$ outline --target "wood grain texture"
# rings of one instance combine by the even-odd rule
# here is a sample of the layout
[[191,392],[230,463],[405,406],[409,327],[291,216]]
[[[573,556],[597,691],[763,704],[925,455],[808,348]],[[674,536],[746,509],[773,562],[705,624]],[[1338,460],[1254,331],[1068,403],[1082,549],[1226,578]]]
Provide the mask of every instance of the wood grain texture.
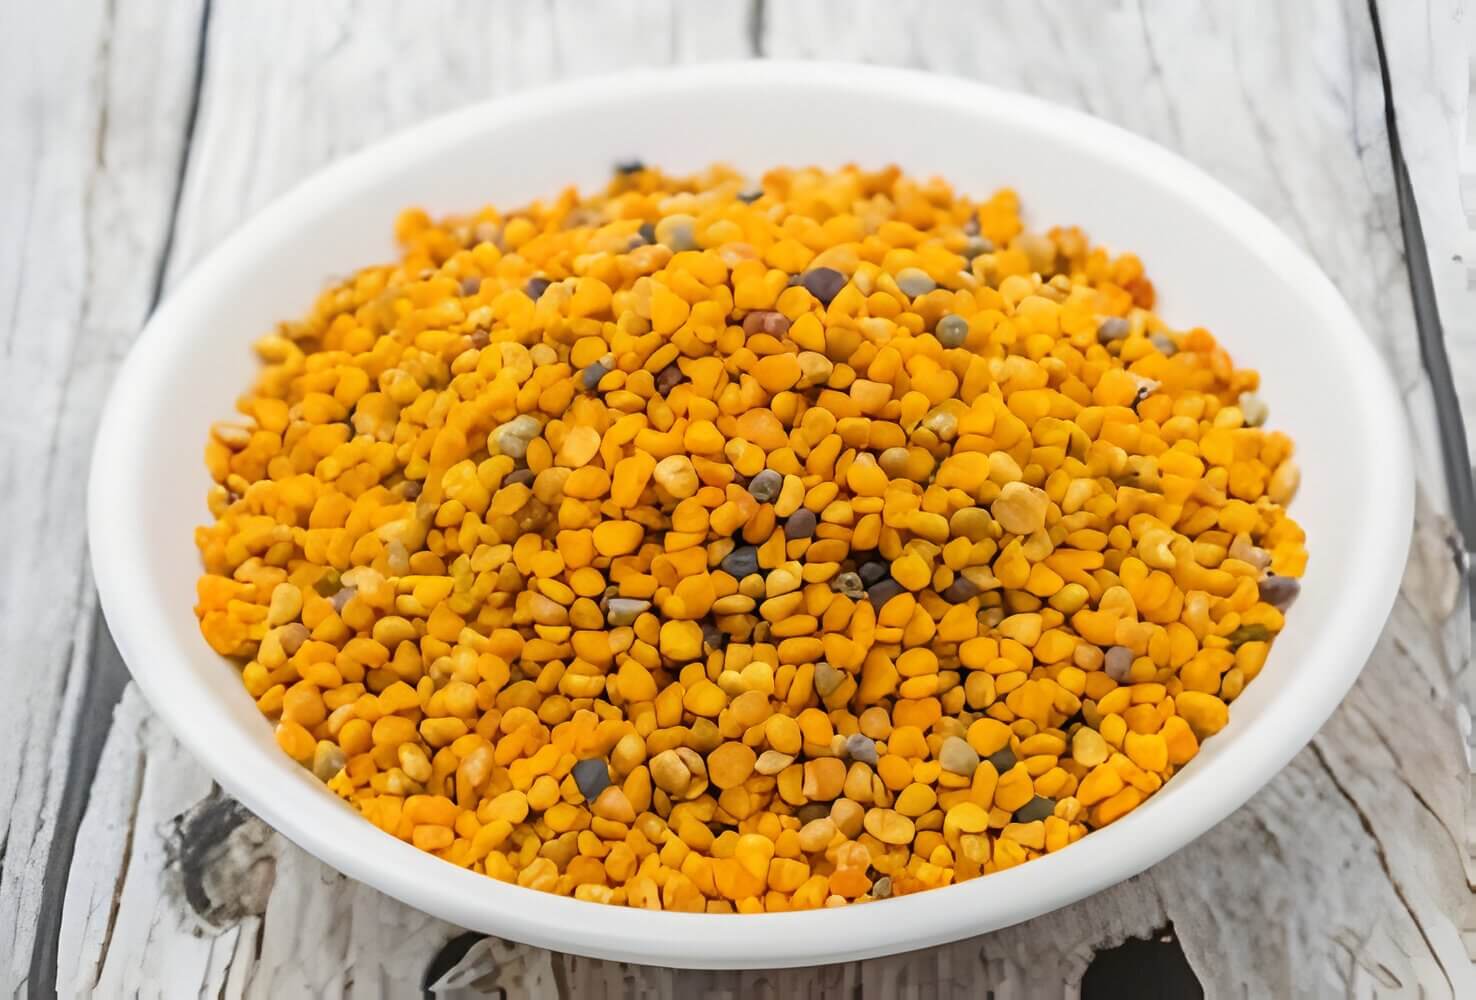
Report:
[[[21,526],[0,585],[0,636],[0,661],[19,681],[0,713],[22,748],[16,768],[0,770],[6,836],[0,885],[0,984],[23,984],[43,903],[62,890],[46,870],[77,736],[107,734],[61,894],[54,976],[61,995],[410,996],[455,929],[337,875],[224,798],[129,688],[111,721],[86,713],[93,597],[79,529],[89,439],[101,392],[162,282],[167,287],[251,213],[320,165],[436,112],[552,80],[630,66],[757,55],[883,62],[956,73],[1081,107],[1183,152],[1279,221],[1335,279],[1394,366],[1420,445],[1421,504],[1416,540],[1396,612],[1358,686],[1311,746],[1244,809],[1150,872],[1081,903],[1006,931],[910,955],[818,969],[739,973],[681,973],[586,960],[486,938],[431,983],[444,996],[658,995],[1072,996],[1095,950],[1172,923],[1208,996],[1476,996],[1476,980],[1460,933],[1476,875],[1469,844],[1470,767],[1456,694],[1470,674],[1465,592],[1450,547],[1430,397],[1413,328],[1369,11],[1361,2],[1069,3],[821,2],[424,3],[413,5],[216,1],[209,7],[142,0],[73,0],[64,39],[52,38],[53,15],[0,33],[0,125],[19,154],[0,158],[0,225],[22,237],[0,255],[0,515]],[[1460,11],[1428,0],[1426,35],[1385,32],[1403,108],[1441,102],[1458,51],[1443,29]],[[1439,191],[1449,178],[1436,162],[1415,172],[1422,191]],[[201,44],[206,58],[194,117],[192,70]],[[1459,364],[1476,366],[1476,345],[1451,340]],[[906,123],[877,122],[906,142]]]
[[[1457,0],[1383,0],[1378,4],[1391,74],[1398,84],[1393,88],[1393,103],[1419,209],[1456,386],[1466,414],[1476,412],[1476,127],[1470,103],[1472,44],[1476,39],[1476,23],[1469,8]],[[1476,465],[1476,436],[1470,436],[1470,462]]]
[[[94,681],[87,670],[97,604],[85,558],[84,489],[90,440],[109,377],[152,305],[155,269],[167,241],[194,58],[196,5],[137,3],[125,0],[110,6],[79,0],[49,7],[8,7],[0,33],[0,230],[8,235],[0,250],[0,515],[14,532],[0,577],[0,659],[11,685],[0,705],[0,725],[13,747],[0,778],[0,983],[25,983],[49,874],[66,873],[66,856],[53,856],[52,845],[70,836],[55,828],[69,770],[70,748],[108,723],[84,713]],[[142,62],[136,57],[147,49],[156,57]],[[59,44],[56,26],[67,26]]]

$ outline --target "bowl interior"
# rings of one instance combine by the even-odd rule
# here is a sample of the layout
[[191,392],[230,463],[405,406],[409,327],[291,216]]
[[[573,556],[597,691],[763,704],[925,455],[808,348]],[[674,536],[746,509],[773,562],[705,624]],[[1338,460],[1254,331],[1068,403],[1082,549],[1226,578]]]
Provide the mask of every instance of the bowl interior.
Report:
[[[1409,469],[1397,399],[1367,339],[1328,281],[1271,225],[1209,179],[1153,145],[1078,114],[974,85],[894,71],[814,66],[752,65],[642,74],[557,88],[460,112],[346,161],[273,206],[200,267],[153,320],[126,365],[103,420],[92,486],[90,519],[97,573],[107,615],[125,657],[153,704],[226,787],[293,839],[345,871],[432,912],[477,929],[586,954],[666,964],[704,966],[809,964],[909,948],[976,933],[1034,915],[1132,874],[1187,842],[1236,807],[1310,737],[1357,675],[1392,601],[1409,531]],[[1294,437],[1303,477],[1293,512],[1307,530],[1311,560],[1300,599],[1263,672],[1234,705],[1230,724],[1174,781],[1126,819],[1055,856],[941,892],[843,911],[744,918],[643,915],[526,892],[453,868],[378,833],[280,754],[232,666],[214,656],[200,639],[192,609],[198,564],[191,527],[207,519],[202,448],[210,421],[233,416],[232,403],[254,375],[250,345],[279,319],[301,315],[329,278],[392,256],[391,223],[401,207],[419,204],[435,214],[493,203],[509,208],[573,185],[601,185],[612,163],[637,157],[676,171],[724,161],[755,173],[775,164],[898,164],[911,173],[942,176],[975,196],[1008,184],[1020,192],[1029,225],[1080,224],[1094,241],[1140,254],[1172,324],[1208,327],[1240,362],[1260,369],[1273,425]],[[1351,405],[1335,408],[1307,386],[1334,387]],[[1391,457],[1378,467],[1364,457],[1371,451]]]

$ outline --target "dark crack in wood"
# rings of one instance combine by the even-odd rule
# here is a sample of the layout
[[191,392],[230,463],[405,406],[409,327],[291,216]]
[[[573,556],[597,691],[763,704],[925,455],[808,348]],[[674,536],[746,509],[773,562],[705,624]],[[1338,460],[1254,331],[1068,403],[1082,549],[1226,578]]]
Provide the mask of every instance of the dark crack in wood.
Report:
[[[46,888],[38,913],[27,978],[32,995],[47,996],[57,993],[59,942],[62,916],[79,827],[115,709],[127,684],[127,672],[99,608],[94,614],[91,643],[72,745],[68,753],[67,772],[43,882]],[[203,81],[211,0],[205,0],[202,8],[185,133],[174,184],[163,247],[156,268],[148,313],[157,308],[172,247]],[[99,78],[106,87],[113,9],[110,4],[98,55]],[[94,130],[99,145],[106,135],[107,100],[99,101],[99,119]],[[95,159],[101,165],[102,153],[100,144]],[[91,587],[90,578],[84,575],[84,586]]]
[[224,930],[251,916],[263,915],[276,877],[275,838],[270,828],[233,798],[214,785],[209,796],[175,818],[166,839],[166,879],[205,926],[214,931]]
[[1187,959],[1171,923],[1146,938],[1130,938],[1115,947],[1097,952],[1087,969],[1080,986],[1080,1000],[1186,1000],[1204,997],[1204,990]]
[[[1394,180],[1404,238],[1405,254],[1422,363],[1430,381],[1438,425],[1442,462],[1453,518],[1464,540],[1464,551],[1456,554],[1457,564],[1464,574],[1476,571],[1471,555],[1476,554],[1476,488],[1469,463],[1467,437],[1448,353],[1418,207],[1398,131],[1396,112],[1377,1],[1367,0],[1384,91],[1384,101]],[[1476,600],[1470,604],[1472,616],[1476,616]]]
[[[74,669],[87,671],[82,679],[83,689],[77,710],[72,743],[43,881],[47,889],[40,903],[28,977],[29,986],[44,996],[55,992],[62,915],[77,836],[115,708],[127,683],[127,672],[99,611],[94,618],[90,647],[81,651],[88,664]],[[90,578],[83,585],[91,587]]]
[[1331,766],[1318,742],[1314,740],[1309,746],[1310,751],[1337,791],[1353,811],[1370,842],[1385,878],[1424,944],[1431,959],[1439,969],[1452,996],[1456,995],[1454,983],[1419,916],[1393,872],[1385,847],[1372,821],[1356,798],[1344,784]]
[[428,964],[422,977],[422,992],[426,1000],[434,1000],[437,994],[435,987],[437,983],[463,959],[474,945],[486,936],[475,932],[466,932],[451,939],[434,954]]
[[148,761],[146,754],[139,754],[140,764],[135,777],[125,829],[124,840],[118,872],[115,878],[108,916],[96,963],[99,976],[105,967],[115,930],[123,893],[131,863],[138,818]]
[[749,45],[753,56],[761,58],[765,56],[765,39],[767,14],[766,5],[766,0],[751,0],[748,15],[747,26]]
[[181,203],[197,125],[208,51],[208,35],[212,9],[212,0],[203,0],[194,71],[188,108],[185,119],[184,134],[177,166],[164,240],[153,278],[148,315],[152,315],[162,298],[169,265],[172,257]]

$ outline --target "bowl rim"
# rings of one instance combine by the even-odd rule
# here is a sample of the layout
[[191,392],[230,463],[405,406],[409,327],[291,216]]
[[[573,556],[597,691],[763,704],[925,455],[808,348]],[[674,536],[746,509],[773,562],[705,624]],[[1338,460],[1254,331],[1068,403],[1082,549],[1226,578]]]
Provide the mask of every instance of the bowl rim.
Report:
[[[1318,266],[1259,211],[1195,165],[1147,139],[1077,110],[966,79],[912,70],[827,62],[739,61],[630,71],[567,81],[471,105],[394,134],[313,173],[241,226],[190,272],[145,325],[114,380],[99,426],[87,490],[89,545],[102,608],[124,660],[152,707],[221,786],[290,840],[341,872],[422,910],[467,927],[553,950],[668,967],[773,968],[867,958],[945,943],[1012,924],[1068,904],[1141,872],[1191,842],[1240,806],[1305,746],[1350,688],[1374,646],[1397,593],[1413,522],[1413,462],[1403,407],[1391,376],[1351,309]],[[1383,469],[1360,500],[1360,545],[1350,558],[1350,589],[1317,653],[1327,670],[1301,672],[1262,711],[1280,738],[1245,742],[1210,763],[1218,780],[1199,780],[1181,789],[1178,812],[1151,817],[1159,827],[1145,826],[1146,805],[1070,848],[1005,871],[940,890],[834,910],[719,917],[714,915],[620,910],[509,885],[446,863],[384,833],[320,790],[277,787],[255,780],[209,738],[217,726],[232,724],[189,665],[209,649],[187,650],[168,640],[162,611],[132,579],[129,569],[149,557],[127,514],[144,515],[146,486],[129,466],[145,447],[136,411],[169,364],[172,347],[194,336],[185,320],[230,287],[236,268],[292,229],[311,204],[348,198],[368,180],[461,135],[576,106],[589,97],[637,99],[654,89],[722,90],[756,78],[799,88],[820,86],[861,95],[883,91],[984,114],[1018,128],[1059,134],[1133,170],[1151,183],[1197,203],[1219,225],[1253,242],[1341,334],[1368,452],[1382,455]]]

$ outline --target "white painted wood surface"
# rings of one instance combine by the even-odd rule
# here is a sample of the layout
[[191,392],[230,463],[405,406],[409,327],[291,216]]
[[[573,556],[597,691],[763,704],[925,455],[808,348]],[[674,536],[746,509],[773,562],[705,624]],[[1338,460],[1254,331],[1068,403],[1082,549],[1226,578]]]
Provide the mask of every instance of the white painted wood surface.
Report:
[[[1208,996],[1476,996],[1468,943],[1476,940],[1469,734],[1470,623],[1438,459],[1436,421],[1410,305],[1372,20],[1359,0],[958,4],[909,0],[771,0],[372,4],[238,0],[73,0],[0,12],[0,365],[0,517],[11,543],[0,576],[0,668],[7,683],[0,721],[14,749],[0,775],[0,987],[57,989],[62,996],[408,996],[420,989],[431,961],[459,931],[334,874],[223,797],[129,687],[113,710],[122,677],[94,636],[95,605],[80,525],[91,433],[110,375],[158,294],[255,210],[321,164],[433,113],[550,80],[635,65],[759,56],[887,62],[957,73],[1084,108],[1185,153],[1281,222],[1327,269],[1379,341],[1407,398],[1421,457],[1420,523],[1401,598],[1377,652],[1351,696],[1309,748],[1248,805],[1189,848],[1131,882],[1019,927],[935,950],[851,965],[770,973],[678,973],[597,962],[484,940],[432,984],[441,995],[913,995],[1073,996],[1095,950],[1172,925]],[[1476,408],[1476,297],[1448,257],[1470,243],[1460,169],[1466,161],[1468,14],[1455,0],[1379,4],[1401,130],[1430,246],[1458,384]],[[877,122],[907,142],[907,122]]]
[[[1468,107],[1473,86],[1472,55],[1476,50],[1476,18],[1469,6],[1448,0],[1403,0],[1397,5],[1390,4],[1382,23],[1391,71],[1397,83],[1394,94],[1402,140],[1419,205],[1435,288],[1443,303],[1442,317],[1455,380],[1465,414],[1476,410],[1476,311],[1470,308],[1472,288],[1476,288],[1476,121]],[[1469,435],[1471,459],[1476,464],[1476,435]]]

